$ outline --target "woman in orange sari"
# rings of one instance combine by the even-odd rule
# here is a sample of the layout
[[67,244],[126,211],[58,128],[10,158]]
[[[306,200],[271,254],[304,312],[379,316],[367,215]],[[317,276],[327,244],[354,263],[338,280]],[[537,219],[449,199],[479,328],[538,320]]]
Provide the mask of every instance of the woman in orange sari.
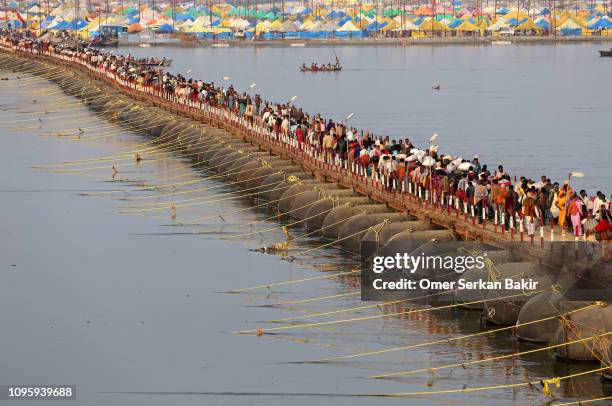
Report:
[[564,185],[560,188],[559,193],[557,197],[557,206],[559,210],[559,215],[558,219],[559,225],[562,229],[565,229],[567,214],[567,210],[568,202],[569,198],[573,195],[573,191],[569,185],[568,180],[565,180]]

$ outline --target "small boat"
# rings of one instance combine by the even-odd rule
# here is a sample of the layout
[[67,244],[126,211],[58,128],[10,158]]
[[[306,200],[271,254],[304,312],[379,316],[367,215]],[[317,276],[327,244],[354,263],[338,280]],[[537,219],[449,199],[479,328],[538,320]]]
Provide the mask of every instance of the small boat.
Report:
[[307,45],[304,43],[292,43],[291,42],[290,47],[304,47]]
[[304,62],[299,68],[301,72],[338,72],[342,70],[342,67],[340,63],[339,59],[336,54],[336,60],[334,65],[330,64],[319,66],[316,64],[312,64],[311,66],[307,66]]
[[612,57],[612,48],[608,49],[610,50],[599,50],[600,56],[603,57]]
[[491,44],[494,45],[510,45],[513,43],[510,41],[492,41]]
[[337,72],[342,70],[342,66],[332,66],[331,68],[327,67],[320,67],[314,68],[302,66],[300,66],[300,71],[303,72]]
[[98,37],[89,42],[88,46],[103,47],[114,47],[118,46],[119,40],[115,38],[110,38]]

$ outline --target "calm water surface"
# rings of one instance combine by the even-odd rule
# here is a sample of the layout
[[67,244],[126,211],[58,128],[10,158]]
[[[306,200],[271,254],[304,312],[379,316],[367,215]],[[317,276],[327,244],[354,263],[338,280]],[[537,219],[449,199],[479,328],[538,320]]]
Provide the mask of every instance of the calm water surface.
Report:
[[[168,190],[136,191],[143,181],[150,186],[203,178],[185,161],[165,155],[144,154],[145,161],[135,166],[131,151],[142,148],[147,139],[103,120],[45,82],[18,87],[11,81],[0,85],[0,174],[0,210],[3,219],[0,231],[0,324],[2,328],[0,383],[77,384],[79,405],[133,404],[140,405],[197,404],[310,405],[314,402],[342,405],[447,404],[476,405],[541,404],[541,391],[525,389],[407,398],[366,398],[354,394],[411,392],[506,384],[562,375],[598,367],[591,364],[569,366],[551,362],[546,352],[510,360],[383,381],[364,379],[369,375],[466,361],[535,348],[515,342],[506,334],[489,335],[452,345],[434,346],[329,364],[305,364],[300,362],[416,343],[481,331],[476,312],[438,312],[287,331],[261,337],[234,335],[232,331],[278,325],[264,321],[364,305],[355,294],[359,281],[348,277],[324,279],[235,294],[222,293],[228,290],[323,275],[328,271],[350,270],[356,259],[336,249],[324,249],[290,262],[248,249],[284,241],[282,232],[255,233],[278,225],[266,210],[245,210],[217,217],[222,212],[244,209],[253,203],[239,199],[179,208],[178,221],[206,217],[200,226],[173,226],[168,209],[129,216],[118,212]],[[196,63],[175,56],[178,70],[191,66],[204,76],[230,74],[241,84],[256,80],[263,94],[279,98],[297,93],[310,111],[316,106],[339,117],[349,111],[358,111],[359,124],[383,133],[403,132],[421,136],[438,130],[449,144],[464,148],[480,146],[481,155],[502,154],[483,138],[516,148],[505,148],[512,158],[553,169],[553,161],[525,160],[534,149],[502,136],[509,133],[540,144],[545,135],[551,144],[557,135],[547,131],[537,137],[510,131],[512,105],[530,131],[543,115],[508,96],[504,110],[485,96],[474,98],[474,107],[498,111],[496,126],[485,113],[479,125],[466,103],[450,103],[475,92],[465,77],[490,77],[489,90],[497,94],[505,76],[509,93],[517,95],[515,73],[520,59],[514,48],[503,48],[514,62],[513,69],[486,68],[480,73],[471,72],[468,54],[494,52],[499,60],[507,60],[501,50],[480,48],[391,49],[343,48],[336,50],[351,69],[336,78],[301,76],[272,56],[284,56],[286,61],[307,60],[330,53],[326,49],[181,50],[198,58]],[[586,135],[611,107],[603,84],[590,101],[547,98],[549,106],[590,105],[593,110],[582,114]],[[567,399],[600,397],[607,393],[597,377],[589,376],[563,383],[559,395]],[[163,197],[162,201],[231,192],[221,181],[205,180],[182,188],[210,188],[180,197]],[[542,51],[566,61],[567,55],[556,48],[526,48],[532,71],[549,64]],[[567,136],[567,117],[558,113],[555,128],[566,135],[554,154],[570,154],[569,145],[591,145]],[[39,169],[33,166],[124,154],[124,158],[85,165]],[[319,321],[382,314],[375,308],[298,321]],[[581,74],[564,82],[574,90],[591,83]],[[316,239],[295,243],[294,251],[320,246],[323,241]],[[338,298],[295,304],[285,302],[343,294]],[[433,79],[443,84],[443,92],[431,95],[428,90]],[[441,68],[442,60],[462,62],[464,68]],[[438,61],[438,68],[429,70],[417,57]],[[86,130],[81,139],[56,136],[58,131],[74,136],[79,128]],[[370,69],[384,74],[367,73],[372,82],[357,79]],[[249,232],[254,234],[234,239],[219,239]],[[581,46],[571,48],[576,56],[585,53]],[[251,63],[238,63],[240,51]],[[273,72],[286,88],[275,86]],[[112,163],[120,170],[113,182]],[[452,78],[464,77],[462,83],[450,84]],[[90,168],[76,172],[56,172],[75,168]],[[589,154],[603,154],[594,145]],[[293,236],[306,231],[292,227]],[[409,117],[420,104],[420,114]],[[544,98],[532,89],[532,98]],[[470,123],[472,133],[459,122]],[[340,95],[349,88],[354,96]],[[41,88],[54,94],[42,96]],[[596,144],[609,143],[604,136]]]
[[[297,103],[309,112],[340,120],[354,111],[352,122],[355,126],[397,139],[408,137],[423,147],[433,132],[438,133],[441,150],[470,159],[477,153],[483,162],[495,167],[501,162],[512,174],[538,177],[544,174],[556,180],[564,179],[571,170],[584,171],[587,176],[574,184],[591,192],[601,189],[609,194],[612,190],[610,155],[612,144],[609,118],[612,114],[612,82],[608,79],[612,68],[612,61],[598,56],[597,50],[608,46],[603,44],[583,44],[490,46],[336,47],[195,48],[191,49],[156,47],[146,48],[132,47],[120,48],[120,52],[143,56],[163,56],[174,59],[172,70],[185,73],[191,68],[190,76],[221,83],[226,75],[239,90],[247,89],[251,83],[257,83],[256,89],[265,99],[283,102],[298,94]],[[301,73],[297,67],[303,63],[333,61],[335,51],[345,68],[339,73]],[[441,91],[431,90],[438,83]]]

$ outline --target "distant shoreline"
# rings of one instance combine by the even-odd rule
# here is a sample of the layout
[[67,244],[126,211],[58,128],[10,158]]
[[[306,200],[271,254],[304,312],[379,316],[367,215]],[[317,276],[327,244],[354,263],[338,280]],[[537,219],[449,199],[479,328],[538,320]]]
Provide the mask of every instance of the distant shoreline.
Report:
[[361,38],[349,39],[345,38],[325,39],[292,39],[260,40],[256,41],[250,40],[202,40],[192,41],[164,40],[153,42],[134,42],[122,43],[118,46],[138,46],[143,43],[153,46],[169,47],[169,46],[190,48],[197,47],[276,47],[299,46],[313,47],[322,46],[388,46],[403,47],[429,45],[489,45],[500,42],[504,43],[511,42],[507,45],[522,44],[553,44],[576,43],[612,43],[612,36],[592,37],[573,37],[551,36],[549,37],[478,37],[472,38],[466,37],[456,38],[446,37],[434,38],[383,38],[379,39],[371,38]]

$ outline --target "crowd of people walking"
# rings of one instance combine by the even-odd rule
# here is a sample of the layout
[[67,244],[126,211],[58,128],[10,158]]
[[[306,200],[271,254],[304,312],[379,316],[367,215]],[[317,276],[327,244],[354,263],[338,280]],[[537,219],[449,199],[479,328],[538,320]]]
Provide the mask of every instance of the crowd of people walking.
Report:
[[388,137],[379,137],[353,127],[346,122],[325,118],[318,114],[309,114],[291,102],[275,103],[263,100],[260,95],[237,91],[232,85],[224,86],[171,73],[160,68],[137,64],[131,55],[124,56],[91,48],[77,49],[67,44],[38,41],[31,33],[2,30],[0,34],[4,44],[42,54],[59,55],[78,60],[98,70],[106,72],[140,90],[158,95],[168,101],[198,109],[214,107],[242,120],[250,126],[265,131],[277,140],[288,143],[326,162],[380,182],[389,192],[413,194],[435,206],[451,207],[474,217],[480,222],[489,221],[507,229],[524,228],[528,235],[534,235],[537,226],[558,225],[563,230],[588,239],[607,240],[612,238],[612,203],[601,190],[590,196],[584,189],[577,192],[572,188],[569,178],[561,182],[557,182],[544,175],[537,180],[524,176],[512,176],[501,165],[492,170],[476,156],[469,159],[441,153],[434,137],[426,148],[418,149],[409,138],[395,140]]

